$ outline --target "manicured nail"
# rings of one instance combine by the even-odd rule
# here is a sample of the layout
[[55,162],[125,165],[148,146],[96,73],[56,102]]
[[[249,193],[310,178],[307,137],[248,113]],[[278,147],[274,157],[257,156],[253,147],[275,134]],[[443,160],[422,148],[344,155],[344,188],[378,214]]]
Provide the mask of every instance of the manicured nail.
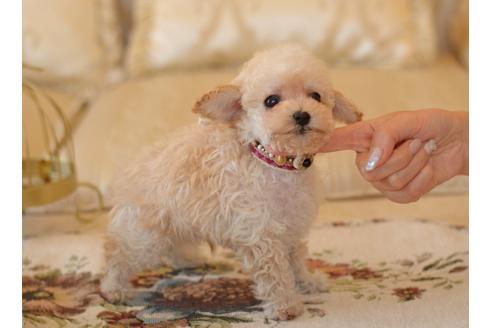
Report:
[[422,141],[419,139],[415,139],[410,143],[409,148],[412,154],[416,154],[418,152],[422,145]]
[[432,140],[427,141],[424,146],[424,149],[429,155],[436,150],[437,150],[437,144],[435,140],[434,139],[430,139]]
[[376,166],[382,154],[382,152],[380,148],[374,148],[370,155],[367,163],[365,169],[366,171],[370,171],[374,169]]

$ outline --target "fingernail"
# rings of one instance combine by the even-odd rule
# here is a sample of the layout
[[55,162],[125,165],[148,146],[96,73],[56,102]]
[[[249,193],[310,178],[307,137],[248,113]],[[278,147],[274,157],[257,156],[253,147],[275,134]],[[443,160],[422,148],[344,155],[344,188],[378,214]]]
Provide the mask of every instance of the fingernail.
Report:
[[434,139],[430,139],[432,140],[427,141],[424,146],[424,149],[429,155],[436,150],[437,150],[437,144],[435,140]]
[[419,139],[415,139],[410,143],[409,148],[412,154],[416,154],[418,152],[422,145],[422,141]]
[[370,155],[367,163],[365,169],[366,171],[370,171],[374,169],[376,166],[382,154],[382,152],[380,148],[374,148]]

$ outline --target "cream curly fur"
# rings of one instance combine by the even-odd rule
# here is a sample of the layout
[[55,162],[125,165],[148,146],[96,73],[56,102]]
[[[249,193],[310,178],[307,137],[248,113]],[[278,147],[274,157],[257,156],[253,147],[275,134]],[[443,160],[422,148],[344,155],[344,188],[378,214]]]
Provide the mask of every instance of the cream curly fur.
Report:
[[[113,220],[108,227],[106,248],[107,268],[101,287],[103,294],[112,301],[123,301],[131,291],[128,279],[133,273],[159,264],[164,261],[176,267],[192,266],[204,259],[189,245],[199,245],[207,242],[232,249],[243,261],[244,269],[250,272],[255,283],[256,297],[264,301],[267,317],[288,321],[303,313],[303,306],[298,292],[311,293],[326,288],[326,282],[307,271],[304,264],[307,253],[305,241],[311,222],[317,213],[319,200],[315,168],[294,172],[273,168],[253,157],[248,148],[249,143],[257,140],[274,152],[293,154],[314,153],[329,138],[334,126],[333,117],[348,122],[359,120],[360,116],[353,105],[330,87],[324,63],[316,59],[307,50],[295,45],[285,45],[256,54],[244,67],[235,80],[204,95],[193,109],[205,118],[201,124],[186,128],[164,142],[148,149],[120,174],[113,186],[116,204],[110,214]],[[311,119],[306,133],[299,133],[291,114],[301,109],[310,113]],[[279,95],[282,101],[270,110],[264,106],[264,99],[271,94]],[[321,103],[309,96],[312,91],[321,94]]]

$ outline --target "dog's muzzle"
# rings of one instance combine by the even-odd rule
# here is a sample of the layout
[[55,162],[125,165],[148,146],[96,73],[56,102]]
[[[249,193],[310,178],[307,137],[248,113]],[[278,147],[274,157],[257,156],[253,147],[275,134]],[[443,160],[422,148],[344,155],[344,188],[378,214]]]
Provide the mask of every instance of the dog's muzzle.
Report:
[[314,158],[314,154],[308,154],[293,156],[289,156],[279,155],[273,154],[267,151],[266,148],[257,141],[250,144],[250,150],[254,157],[267,164],[272,167],[292,171],[299,171],[304,170],[308,168],[312,165]]

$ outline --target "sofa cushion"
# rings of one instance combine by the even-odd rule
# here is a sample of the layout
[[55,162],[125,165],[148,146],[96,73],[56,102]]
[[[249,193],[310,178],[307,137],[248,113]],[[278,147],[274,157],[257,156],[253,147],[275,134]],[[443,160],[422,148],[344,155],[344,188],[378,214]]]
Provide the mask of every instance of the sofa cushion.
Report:
[[[94,83],[101,84],[107,79],[113,78],[116,68],[122,57],[122,41],[116,0],[46,0],[42,1],[32,0],[24,0],[22,4],[23,63],[28,67],[24,71],[25,76],[38,82],[66,87],[68,82],[75,84],[70,90],[77,89],[78,94],[84,93],[88,97],[97,89]],[[82,86],[92,90],[81,90]]]
[[[132,159],[144,146],[154,142],[175,130],[197,121],[197,116],[191,112],[192,106],[198,97],[211,89],[232,79],[237,72],[236,69],[204,69],[193,71],[171,72],[124,83],[106,93],[93,104],[75,134],[75,144],[78,173],[82,180],[97,184],[105,193],[115,171]],[[383,70],[356,68],[346,69],[333,69],[331,78],[334,86],[355,102],[365,114],[366,120],[392,111],[434,107],[466,111],[468,107],[467,74],[451,57],[443,57],[434,65],[425,69],[401,70]],[[378,195],[378,191],[361,178],[354,164],[355,154],[349,151],[317,155],[315,162],[322,173],[325,194],[329,198],[339,198]],[[458,177],[437,188],[434,192],[462,192],[467,190],[467,177]]]
[[435,59],[437,47],[433,10],[433,1],[419,0],[362,0],[350,1],[328,0],[308,0],[300,2],[295,0],[246,1],[240,0],[216,0],[205,3],[200,0],[185,1],[175,0],[170,1],[136,0],[134,8],[134,22],[127,60],[129,71],[134,74],[165,68],[188,67],[207,67],[228,64],[238,64],[249,58],[254,51],[276,43],[288,41],[302,42],[313,49],[320,57],[337,64],[361,64],[367,66],[388,66],[397,67],[427,63]]

